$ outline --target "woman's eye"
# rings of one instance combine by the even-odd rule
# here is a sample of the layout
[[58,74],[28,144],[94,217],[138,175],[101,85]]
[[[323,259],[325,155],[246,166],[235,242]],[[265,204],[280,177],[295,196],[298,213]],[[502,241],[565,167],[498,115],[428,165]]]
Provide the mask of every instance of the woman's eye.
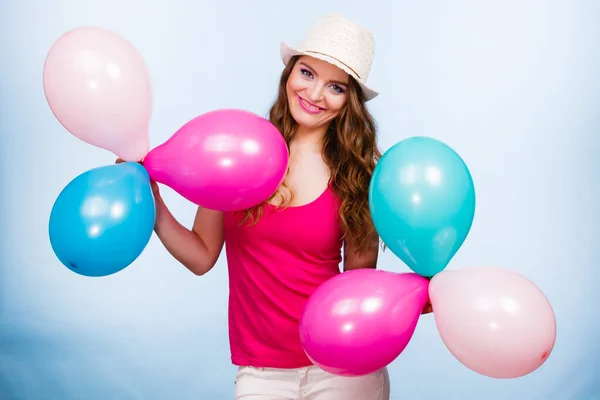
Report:
[[335,84],[331,86],[331,88],[334,92],[339,93],[343,93],[344,91],[344,89],[338,85]]
[[301,69],[301,73],[307,77],[312,79],[313,77],[313,73],[306,69]]

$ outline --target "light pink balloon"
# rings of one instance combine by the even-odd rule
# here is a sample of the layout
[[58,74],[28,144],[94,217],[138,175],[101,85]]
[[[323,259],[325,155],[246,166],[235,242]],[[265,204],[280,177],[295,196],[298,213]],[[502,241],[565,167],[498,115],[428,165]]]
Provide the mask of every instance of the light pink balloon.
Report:
[[230,109],[208,112],[193,119],[180,128],[169,140],[149,152],[143,162],[152,180],[165,184],[190,201],[205,208],[223,211],[236,211],[252,207],[268,199],[282,183],[287,171],[289,158],[287,145],[281,133],[269,120],[247,111]]
[[301,342],[308,357],[324,370],[337,375],[348,376],[358,376],[370,373],[388,365],[401,354],[414,334],[419,317],[428,299],[428,280],[419,275],[412,273],[398,274],[381,270],[367,269],[359,269],[342,273],[328,280],[313,293],[306,305],[301,319],[300,330]]
[[548,300],[539,288],[525,277],[511,270],[495,267],[473,267],[457,270],[445,270],[434,276],[430,282],[429,293],[437,327],[443,341],[451,353],[464,365],[477,373],[494,378],[515,378],[529,374],[541,366],[547,359],[553,349],[556,337],[556,322],[553,310]]
[[125,161],[141,161],[149,149],[149,138],[148,131],[152,108],[152,94],[148,70],[141,56],[132,44],[116,33],[102,28],[92,27],[83,27],[71,30],[60,37],[51,48],[45,62],[43,74],[43,82],[46,98],[52,111],[61,124],[72,134],[87,143],[110,151]]

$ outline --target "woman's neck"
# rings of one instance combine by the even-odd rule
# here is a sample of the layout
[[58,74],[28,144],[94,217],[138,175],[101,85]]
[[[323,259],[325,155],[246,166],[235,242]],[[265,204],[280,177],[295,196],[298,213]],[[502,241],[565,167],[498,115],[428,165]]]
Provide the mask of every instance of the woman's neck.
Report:
[[291,141],[290,146],[290,151],[295,151],[322,152],[324,136],[326,132],[326,129],[312,130],[307,129],[302,127],[298,127]]

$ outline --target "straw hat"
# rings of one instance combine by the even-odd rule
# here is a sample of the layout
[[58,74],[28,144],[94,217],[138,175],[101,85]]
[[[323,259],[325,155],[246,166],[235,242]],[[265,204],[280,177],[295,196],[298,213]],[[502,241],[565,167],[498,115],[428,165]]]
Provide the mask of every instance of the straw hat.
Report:
[[367,29],[352,22],[340,15],[332,14],[319,19],[311,26],[299,45],[295,48],[284,42],[281,43],[280,52],[283,62],[286,66],[294,55],[306,55],[326,61],[340,68],[357,80],[364,92],[367,101],[377,96],[378,92],[366,85],[374,57],[374,37]]

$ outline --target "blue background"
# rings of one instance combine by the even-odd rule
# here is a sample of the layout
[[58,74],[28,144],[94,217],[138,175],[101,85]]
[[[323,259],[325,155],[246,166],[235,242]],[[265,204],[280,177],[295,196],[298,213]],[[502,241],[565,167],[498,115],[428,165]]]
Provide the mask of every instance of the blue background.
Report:
[[[531,375],[515,380],[496,380],[480,376],[460,364],[443,346],[431,314],[423,317],[407,350],[390,367],[393,399],[600,399],[600,325],[598,321],[597,213],[600,151],[600,3],[595,1],[400,1],[348,2],[216,1],[40,0],[2,1],[0,7],[0,396],[2,400],[75,399],[232,399],[235,368],[230,364],[226,322],[227,280],[224,257],[208,275],[197,278],[171,258],[155,236],[141,256],[123,272],[96,280],[76,275],[61,265],[52,252],[46,230],[51,206],[64,186],[80,172],[115,162],[112,154],[79,141],[60,126],[45,101],[42,85],[42,66],[50,46],[63,33],[77,26],[96,25],[117,31],[139,48],[152,74],[154,110],[150,134],[152,148],[162,143],[188,120],[211,109],[238,107],[265,115],[275,94],[280,71],[279,42],[283,39],[296,43],[316,17],[338,11],[370,28],[376,37],[377,54],[370,81],[382,94],[369,105],[380,126],[380,144],[383,150],[407,136],[428,135],[447,142],[463,157],[472,172],[478,197],[474,228],[448,268],[492,264],[516,270],[531,279],[545,292],[555,309],[558,323],[557,345],[545,365]],[[179,220],[191,227],[195,207],[163,186],[164,199]],[[394,272],[409,270],[389,250],[381,255],[380,267]]]

